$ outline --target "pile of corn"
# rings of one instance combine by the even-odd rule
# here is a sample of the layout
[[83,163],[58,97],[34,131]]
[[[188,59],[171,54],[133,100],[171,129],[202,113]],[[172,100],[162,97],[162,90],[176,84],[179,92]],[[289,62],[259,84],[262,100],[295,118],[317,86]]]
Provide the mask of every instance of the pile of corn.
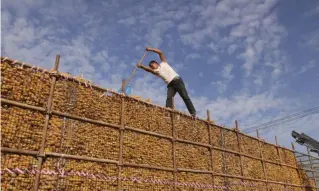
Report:
[[241,152],[245,154],[260,158],[261,154],[259,147],[258,141],[250,138],[251,137],[245,136],[240,135]]
[[138,133],[130,131],[125,131],[123,146],[124,144],[123,157],[124,161],[129,163],[140,164],[146,164],[154,166],[163,167],[173,167],[172,144],[170,140],[165,139],[143,134]]
[[[60,175],[48,175],[42,174],[40,183],[39,190],[53,190],[58,188],[58,190],[74,190],[79,191],[86,190],[88,191],[93,189],[91,188],[98,188],[96,190],[116,190],[117,186],[117,180],[104,180],[96,179],[92,177],[84,177],[73,175],[67,175],[63,177]],[[118,173],[118,169],[116,165],[101,163],[83,161],[73,160],[66,160],[59,158],[54,159],[50,158],[46,160],[43,166],[43,169],[63,169],[66,173],[71,171],[76,172],[81,172],[88,173],[96,175],[103,175],[107,177],[117,177]]]
[[211,170],[211,157],[209,149],[207,148],[181,143],[177,143],[176,146],[176,159],[177,167],[180,168],[194,169],[203,170]]
[[154,106],[143,103],[137,100],[132,99],[126,96],[125,101],[125,105],[124,118],[125,126],[132,127],[153,132],[154,132],[165,135],[172,136],[172,122],[170,112],[161,108],[154,107]]
[[222,128],[212,125],[210,125],[211,131],[211,138],[212,144],[215,148],[216,147],[222,148],[222,135],[221,137]]
[[119,146],[118,142],[119,136],[119,130],[108,127],[102,126],[61,117],[53,116],[50,121],[48,129],[45,151],[48,152],[54,152],[82,156],[92,157],[105,159],[118,160],[119,152]]
[[208,144],[209,144],[209,136],[207,123],[201,121],[197,121],[193,120],[188,117],[177,114],[174,121],[176,137],[180,139],[203,143]]
[[75,82],[64,80],[57,81],[53,99],[53,110],[67,113],[78,116],[101,121],[108,123],[116,124],[120,124],[120,113],[121,101],[120,97],[116,94],[110,93],[106,93],[101,90],[96,89],[88,87],[84,85],[80,85]]
[[[152,180],[163,181],[168,181],[173,182],[174,178],[173,177],[173,173],[164,171],[156,170],[145,169],[139,168],[126,167],[122,170],[121,177],[137,178],[135,182],[129,181],[122,181],[122,189],[127,191],[136,190],[165,190],[163,191],[173,190],[173,186],[169,184],[163,184],[159,183],[157,184],[151,183]],[[149,180],[149,183],[145,182]]]
[[49,95],[50,87],[50,77],[48,73],[37,72],[33,69],[23,69],[19,66],[10,64],[6,61],[1,62],[1,97],[7,99],[12,100],[31,105],[41,107],[45,107],[47,103]]
[[186,190],[207,191],[213,191],[213,188],[206,187],[208,188],[201,187],[199,186],[209,185],[213,185],[213,179],[212,175],[208,174],[202,174],[186,172],[181,172],[177,173],[177,182],[184,183],[195,183],[199,184],[197,188],[193,188],[186,186],[181,185],[177,185],[178,190]]
[[263,171],[262,162],[259,160],[254,159],[246,157],[242,157],[243,168],[243,172],[244,176],[251,178],[258,179],[265,179],[265,176]]
[[42,138],[42,134],[44,123],[44,115],[38,112],[30,110],[26,110],[21,108],[8,105],[2,103],[1,114],[1,147],[17,148],[18,149],[34,150],[36,151],[40,149],[41,140]]
[[[209,144],[209,126],[211,133],[212,146],[243,153],[260,158],[261,153],[265,160],[280,163],[280,155],[283,164],[297,166],[294,154],[289,151],[264,142],[260,143],[261,151],[257,140],[240,134],[238,139],[235,131],[223,128],[198,120],[192,120],[184,115],[175,113],[172,121],[172,112],[129,97],[122,97],[118,94],[106,92],[77,82],[59,78],[56,84],[53,100],[53,110],[91,119],[119,125],[121,121],[121,102],[124,98],[124,125],[168,136],[173,136],[173,122],[176,138],[200,143]],[[112,128],[57,116],[53,115],[50,119],[45,147],[45,152],[52,152],[115,160],[119,160],[120,144],[120,136],[119,129]],[[30,69],[22,68],[6,61],[1,63],[1,93],[3,98],[31,105],[45,108],[48,100],[51,83],[49,74]],[[42,113],[2,104],[1,126],[2,134],[1,146],[5,147],[37,151],[39,150],[42,137],[45,117]],[[123,162],[173,168],[172,142],[170,140],[125,130],[123,140]],[[176,166],[180,168],[212,171],[219,173],[241,176],[240,158],[238,155],[214,149],[212,156],[209,148],[177,142],[176,147]],[[302,170],[298,171],[293,168],[265,162],[266,175],[263,173],[262,161],[242,156],[243,172],[244,176],[259,179],[267,178],[274,181],[287,182],[293,184],[313,184]],[[63,190],[91,190],[96,187],[102,190],[116,190],[117,181],[103,181],[89,178],[74,176],[61,178],[50,175],[42,175],[40,189],[47,190],[58,187]],[[265,183],[244,180],[245,183],[256,183],[259,187],[252,187],[234,184],[241,183],[240,179],[214,176],[214,182],[209,174],[184,173],[178,172],[177,177],[179,182],[196,182],[206,184],[228,185],[231,190],[266,190]],[[93,173],[101,173],[113,176],[118,176],[118,168],[114,165],[76,160],[66,160],[64,170],[84,170]],[[129,177],[133,176],[152,179],[173,180],[173,174],[169,172],[125,167],[121,173],[122,176]],[[28,166],[34,159],[30,157],[8,154],[3,158],[2,167],[18,167],[22,168]],[[128,190],[172,190],[172,185],[156,185],[149,183],[138,183],[124,180],[123,187]],[[16,190],[32,187],[34,179],[31,175],[20,175],[13,181]],[[59,158],[48,158],[44,163],[43,168],[56,168],[63,160]],[[209,190],[205,188],[190,188],[179,185],[178,190]],[[281,185],[272,183],[268,186],[275,191],[285,188]],[[2,188],[7,185],[10,175],[6,174],[2,177]],[[303,190],[298,188],[291,187],[291,190]],[[225,190],[219,187],[214,190]],[[213,157],[213,167],[211,163],[211,157]]]
[[[23,190],[32,190],[34,183],[34,175],[30,174],[11,174],[7,172],[2,174],[1,175],[1,190],[10,190],[14,191]],[[4,170],[4,168],[12,169],[17,168],[24,169],[22,168],[32,169],[32,166],[37,164],[37,160],[34,158],[30,156],[25,156],[10,154],[3,154],[2,152],[1,157],[1,170]]]

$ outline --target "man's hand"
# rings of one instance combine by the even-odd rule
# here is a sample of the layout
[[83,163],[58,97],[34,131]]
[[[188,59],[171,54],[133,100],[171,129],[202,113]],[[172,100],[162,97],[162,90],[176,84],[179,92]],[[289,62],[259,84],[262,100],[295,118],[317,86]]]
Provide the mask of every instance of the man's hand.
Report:
[[148,45],[146,48],[146,51],[150,51],[154,52],[158,54],[161,60],[161,61],[166,62],[166,59],[162,51],[158,49],[149,47]]
[[138,68],[141,68],[142,66],[141,62],[140,64],[139,62],[137,65]]

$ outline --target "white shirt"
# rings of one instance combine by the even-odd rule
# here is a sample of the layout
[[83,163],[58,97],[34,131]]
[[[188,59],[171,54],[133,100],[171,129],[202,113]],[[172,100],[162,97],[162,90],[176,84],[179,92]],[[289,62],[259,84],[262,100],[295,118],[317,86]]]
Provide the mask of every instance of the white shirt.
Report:
[[160,77],[168,84],[177,76],[179,76],[169,65],[167,62],[161,62],[159,66],[155,71],[158,76]]

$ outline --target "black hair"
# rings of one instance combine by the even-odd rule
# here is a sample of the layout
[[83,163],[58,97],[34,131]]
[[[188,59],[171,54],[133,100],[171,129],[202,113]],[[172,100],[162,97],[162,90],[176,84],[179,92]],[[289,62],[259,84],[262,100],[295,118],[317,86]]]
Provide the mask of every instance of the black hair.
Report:
[[157,61],[153,60],[152,59],[149,63],[149,65],[150,67],[152,63],[154,63],[158,64]]

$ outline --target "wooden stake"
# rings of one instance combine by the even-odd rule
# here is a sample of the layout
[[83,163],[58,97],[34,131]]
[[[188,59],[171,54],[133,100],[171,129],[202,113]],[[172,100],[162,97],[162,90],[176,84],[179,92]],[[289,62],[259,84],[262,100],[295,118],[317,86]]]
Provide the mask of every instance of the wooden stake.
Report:
[[238,123],[237,119],[236,121],[235,119],[235,126],[236,130],[239,130]]
[[207,110],[207,121],[210,122],[211,121],[210,118],[210,112],[211,111]]

